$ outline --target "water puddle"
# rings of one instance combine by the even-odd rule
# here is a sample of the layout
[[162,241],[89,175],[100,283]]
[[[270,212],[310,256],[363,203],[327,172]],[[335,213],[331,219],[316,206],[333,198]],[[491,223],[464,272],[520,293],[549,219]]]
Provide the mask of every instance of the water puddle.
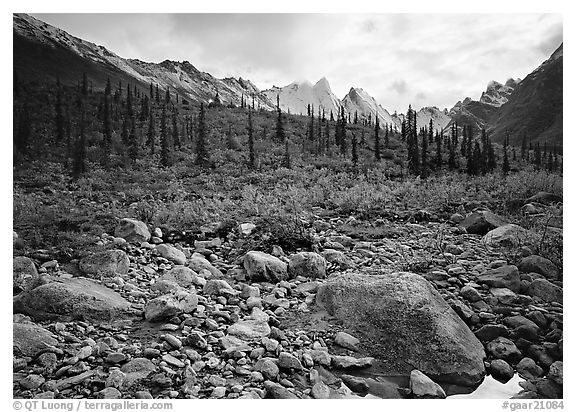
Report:
[[523,389],[519,384],[525,380],[515,373],[514,377],[505,383],[499,382],[490,375],[486,376],[484,380],[473,392],[469,393],[457,392],[457,388],[451,388],[451,392],[456,394],[447,397],[450,399],[508,399],[515,395]]

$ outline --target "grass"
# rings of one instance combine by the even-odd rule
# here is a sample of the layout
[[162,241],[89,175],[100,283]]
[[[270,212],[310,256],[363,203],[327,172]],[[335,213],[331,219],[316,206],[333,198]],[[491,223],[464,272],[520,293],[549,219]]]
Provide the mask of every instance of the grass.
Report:
[[[505,177],[495,174],[472,178],[456,173],[434,175],[425,181],[416,178],[390,179],[384,166],[372,169],[368,175],[349,171],[334,171],[339,166],[333,160],[333,168],[317,168],[311,165],[262,172],[242,170],[231,164],[206,172],[181,163],[167,169],[160,169],[151,161],[142,160],[132,169],[103,170],[94,165],[91,175],[75,181],[68,179],[59,165],[42,162],[31,162],[26,170],[15,174],[14,203],[14,228],[33,248],[70,247],[93,242],[104,232],[112,233],[118,218],[134,217],[154,226],[196,232],[201,225],[218,221],[229,222],[229,226],[246,222],[256,223],[269,236],[259,246],[278,244],[289,249],[311,246],[309,232],[314,212],[324,208],[344,217],[352,215],[361,220],[371,220],[424,209],[446,220],[461,205],[472,200],[480,201],[496,212],[525,227],[543,231],[542,219],[528,219],[516,208],[510,208],[511,200],[524,199],[539,191],[562,194],[562,177],[541,171],[526,170]],[[555,238],[550,232],[541,248],[548,249]]]

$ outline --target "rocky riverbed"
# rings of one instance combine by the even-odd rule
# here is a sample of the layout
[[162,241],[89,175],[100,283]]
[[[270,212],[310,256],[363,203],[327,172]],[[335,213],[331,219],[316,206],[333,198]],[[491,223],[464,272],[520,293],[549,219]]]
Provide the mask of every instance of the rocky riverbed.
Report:
[[306,222],[314,243],[309,250],[286,253],[276,246],[265,252],[236,253],[254,236],[260,236],[258,228],[248,222],[219,238],[216,225],[202,231],[192,244],[133,219],[121,219],[113,233],[103,235],[99,242],[100,252],[91,253],[78,260],[60,262],[47,251],[33,251],[14,258],[13,395],[19,398],[362,398],[446,397],[453,386],[475,389],[487,374],[504,383],[517,374],[523,378],[517,398],[561,398],[563,394],[563,271],[545,257],[535,254],[534,242],[542,235],[511,224],[486,210],[468,208],[444,221],[426,212],[371,222],[317,213]]

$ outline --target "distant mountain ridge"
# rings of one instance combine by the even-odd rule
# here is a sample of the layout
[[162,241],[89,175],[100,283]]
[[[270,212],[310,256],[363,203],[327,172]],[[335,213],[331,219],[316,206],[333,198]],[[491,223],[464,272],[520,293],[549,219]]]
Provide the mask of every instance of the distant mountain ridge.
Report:
[[[335,118],[342,106],[352,119],[356,112],[360,119],[379,119],[382,126],[388,125],[400,128],[404,114],[391,114],[361,87],[352,87],[341,101],[333,92],[327,79],[323,78],[313,85],[309,82],[294,82],[286,86],[261,91],[249,80],[231,77],[220,79],[199,70],[190,63],[167,60],[160,63],[151,63],[121,57],[103,47],[71,35],[62,30],[25,14],[13,14],[14,49],[13,68],[21,79],[56,81],[58,77],[63,83],[76,84],[85,72],[95,88],[103,88],[108,78],[148,88],[151,82],[164,91],[169,88],[188,100],[210,102],[217,94],[223,103],[239,106],[243,98],[248,103],[267,110],[275,110],[278,96],[281,110],[295,114],[307,114],[307,105],[313,106],[316,115],[319,109],[328,116],[331,111]],[[472,125],[475,134],[485,127],[497,142],[503,140],[505,135],[510,134],[512,144],[518,144],[524,134],[531,140],[550,141],[562,145],[563,48],[561,44],[550,58],[524,79],[510,79],[503,84],[492,80],[478,101],[468,98],[458,102],[450,111],[431,107],[424,107],[417,111],[417,127],[427,127],[432,119],[434,130],[445,131],[452,123]]]

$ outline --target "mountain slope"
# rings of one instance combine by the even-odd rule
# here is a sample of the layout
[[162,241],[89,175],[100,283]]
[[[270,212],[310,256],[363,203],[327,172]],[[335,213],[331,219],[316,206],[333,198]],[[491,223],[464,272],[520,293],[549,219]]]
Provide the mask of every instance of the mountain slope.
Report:
[[371,120],[375,121],[377,115],[380,123],[383,128],[386,124],[392,127],[400,127],[402,121],[397,117],[393,116],[385,109],[371,96],[361,88],[356,88],[352,87],[342,101],[345,111],[353,116],[357,111],[359,119],[368,119],[369,115]]
[[490,81],[486,89],[482,94],[478,102],[468,97],[463,101],[459,102],[450,110],[449,114],[453,121],[460,125],[470,125],[475,133],[479,133],[481,129],[489,127],[491,119],[496,115],[500,107],[507,102],[510,96],[521,80],[519,79],[509,79],[504,85],[495,81]]
[[525,78],[520,83],[509,97],[507,102],[501,106],[491,122],[490,132],[495,140],[503,140],[506,134],[509,133],[511,143],[519,145],[525,132],[529,141],[539,141],[562,145],[563,128],[563,45],[561,44],[551,57]]
[[136,84],[146,88],[151,83],[158,84],[161,90],[170,89],[191,100],[207,102],[218,94],[223,103],[239,105],[243,94],[249,102],[253,95],[255,104],[267,109],[273,109],[275,105],[251,83],[243,79],[218,79],[207,73],[200,71],[188,62],[176,62],[167,60],[161,63],[149,63],[134,59],[125,59],[96,44],[75,37],[61,30],[25,14],[13,14],[14,70],[20,78],[29,80],[48,79],[55,80],[58,76],[63,83],[74,84],[86,73],[95,88],[103,88],[109,76],[114,83],[119,81]]
[[295,114],[307,114],[308,104],[314,107],[315,114],[319,108],[325,112],[328,117],[331,110],[335,118],[340,107],[340,100],[334,95],[326,78],[321,78],[314,86],[309,82],[295,82],[283,87],[277,87],[275,86],[262,92],[271,101],[276,102],[277,95],[279,97],[281,110]]

